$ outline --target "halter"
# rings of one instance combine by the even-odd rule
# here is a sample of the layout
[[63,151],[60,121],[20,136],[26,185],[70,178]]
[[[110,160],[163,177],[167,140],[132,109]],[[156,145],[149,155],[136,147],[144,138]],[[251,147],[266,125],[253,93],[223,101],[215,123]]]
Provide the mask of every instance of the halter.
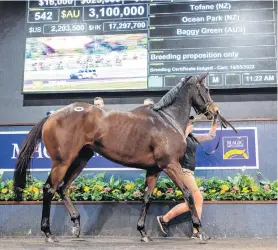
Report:
[[[217,114],[217,118],[219,119],[221,126],[220,135],[216,146],[214,150],[213,150],[209,153],[206,152],[203,147],[197,139],[192,135],[193,139],[197,142],[205,153],[206,155],[210,155],[214,154],[217,150],[220,144],[220,140],[222,136],[222,132],[223,128],[227,128],[229,125],[237,134],[237,130],[223,117],[218,113]],[[213,116],[213,115],[209,109],[209,108],[213,103],[213,101],[209,95],[209,99],[207,102],[206,100],[200,91],[200,85],[201,84],[197,83],[197,87],[199,96],[202,98],[205,104],[202,108],[201,106],[201,111],[199,111],[194,107],[193,107],[196,113],[197,114],[195,119],[193,120],[195,121],[197,117],[199,119],[201,116],[209,113],[210,114]]]
[[[197,110],[197,108],[193,107],[198,117],[199,116],[204,115],[208,113],[212,113],[209,111],[209,107],[213,104],[213,100],[211,98],[209,94],[209,99],[207,102],[206,100],[202,93],[200,91],[200,83],[197,83],[197,85],[198,95],[203,99],[204,103],[205,103],[203,107],[201,107],[201,111]],[[195,75],[195,77],[197,81],[197,77]]]

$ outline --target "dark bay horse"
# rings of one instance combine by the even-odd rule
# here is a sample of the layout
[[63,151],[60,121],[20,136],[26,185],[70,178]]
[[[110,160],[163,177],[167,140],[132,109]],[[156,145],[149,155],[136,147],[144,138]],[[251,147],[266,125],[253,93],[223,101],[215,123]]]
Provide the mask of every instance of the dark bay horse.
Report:
[[52,169],[43,188],[43,204],[41,224],[41,230],[45,233],[47,242],[57,242],[56,237],[50,232],[50,211],[51,201],[56,191],[61,196],[73,222],[72,232],[78,237],[80,233],[80,216],[70,199],[67,191],[74,179],[78,176],[95,152],[110,160],[128,167],[138,168],[146,170],[146,186],[141,213],[138,221],[137,228],[141,233],[143,242],[151,240],[145,232],[145,220],[150,203],[149,199],[155,187],[160,174],[163,170],[181,190],[192,212],[192,218],[193,226],[198,229],[201,235],[205,235],[196,211],[193,198],[182,179],[182,171],[180,163],[186,149],[186,142],[184,138],[184,132],[188,122],[190,113],[192,107],[199,113],[205,114],[208,119],[212,119],[212,116],[218,113],[218,109],[211,99],[208,88],[204,85],[204,79],[208,74],[184,78],[179,83],[163,96],[159,102],[153,105],[139,107],[129,112],[113,111],[108,111],[86,103],[73,103],[44,118],[32,128],[24,142],[20,151],[16,165],[14,176],[14,188],[18,201],[22,198],[22,189],[24,189],[29,171],[31,157],[37,145],[42,139],[52,162]]

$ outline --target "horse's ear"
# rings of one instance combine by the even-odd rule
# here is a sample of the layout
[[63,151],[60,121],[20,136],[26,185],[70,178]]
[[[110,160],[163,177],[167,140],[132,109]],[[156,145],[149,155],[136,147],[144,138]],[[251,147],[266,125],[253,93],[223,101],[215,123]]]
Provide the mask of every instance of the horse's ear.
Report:
[[199,82],[201,82],[207,77],[209,73],[207,72],[198,77]]

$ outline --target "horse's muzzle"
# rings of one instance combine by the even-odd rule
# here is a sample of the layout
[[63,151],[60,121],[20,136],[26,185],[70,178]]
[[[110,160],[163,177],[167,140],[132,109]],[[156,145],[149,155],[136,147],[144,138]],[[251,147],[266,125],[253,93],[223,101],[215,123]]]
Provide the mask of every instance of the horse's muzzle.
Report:
[[220,112],[220,111],[217,105],[213,103],[211,103],[207,108],[206,116],[208,120],[212,120],[214,116],[218,115]]
[[208,108],[209,113],[211,113],[213,115],[217,115],[220,111],[218,107],[215,103],[212,103]]

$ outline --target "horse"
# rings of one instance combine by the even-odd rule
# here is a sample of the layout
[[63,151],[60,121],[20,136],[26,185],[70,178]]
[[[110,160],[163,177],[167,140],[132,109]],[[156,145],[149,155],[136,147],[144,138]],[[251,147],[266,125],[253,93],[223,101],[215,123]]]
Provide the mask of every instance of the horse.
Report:
[[189,120],[191,108],[192,106],[198,114],[203,114],[210,120],[219,113],[218,107],[213,101],[210,96],[209,90],[205,84],[207,73],[200,76],[192,76],[184,78],[161,98],[156,104],[141,106],[128,112],[111,110],[100,108],[88,103],[78,102],[69,105],[44,118],[31,129],[21,147],[16,164],[14,175],[14,190],[17,200],[22,200],[22,193],[29,175],[31,157],[38,144],[42,140],[52,161],[51,171],[43,187],[43,203],[41,223],[41,229],[44,233],[46,242],[58,242],[57,238],[51,233],[49,216],[52,198],[56,192],[60,195],[73,221],[72,234],[79,237],[80,233],[80,215],[70,199],[67,191],[74,180],[81,172],[95,152],[112,161],[128,167],[146,170],[145,190],[142,207],[137,225],[142,241],[147,242],[152,241],[145,231],[145,222],[150,203],[150,197],[156,185],[159,176],[163,170],[180,189],[191,210],[193,226],[199,231],[202,239],[206,238],[196,211],[192,195],[181,178],[182,174],[181,160],[186,150],[186,141],[184,137],[184,132]]

